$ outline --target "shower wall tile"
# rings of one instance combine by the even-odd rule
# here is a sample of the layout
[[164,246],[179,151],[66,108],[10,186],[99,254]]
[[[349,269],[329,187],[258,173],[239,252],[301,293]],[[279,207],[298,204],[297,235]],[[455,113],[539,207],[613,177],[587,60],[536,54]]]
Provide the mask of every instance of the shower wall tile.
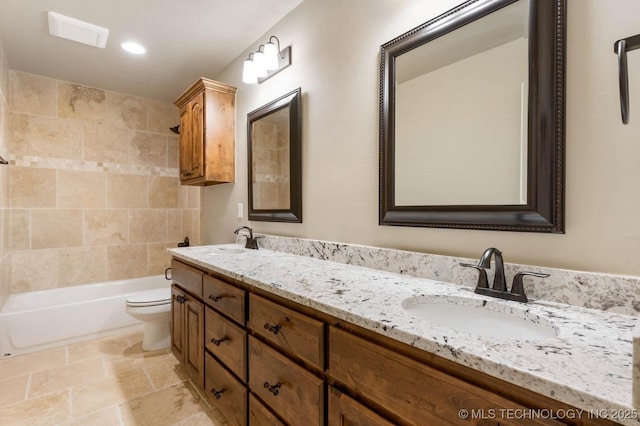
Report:
[[56,117],[56,80],[31,74],[9,71],[9,102],[13,112],[21,112],[36,115]]
[[[0,306],[8,293],[85,284],[113,279],[123,279],[161,273],[171,264],[165,248],[174,247],[187,236],[196,245],[200,240],[200,222],[201,188],[182,188],[178,179],[178,136],[168,130],[179,123],[178,109],[172,104],[19,72],[10,71],[11,99],[0,83],[0,153],[12,163],[0,170],[0,220]],[[0,42],[0,66],[4,59]]]

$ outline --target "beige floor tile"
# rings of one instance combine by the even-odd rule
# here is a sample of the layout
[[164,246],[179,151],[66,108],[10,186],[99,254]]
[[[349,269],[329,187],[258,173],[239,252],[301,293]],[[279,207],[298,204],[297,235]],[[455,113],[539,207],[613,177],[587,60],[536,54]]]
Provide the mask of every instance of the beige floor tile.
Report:
[[26,375],[6,380],[0,381],[0,407],[22,401],[26,399],[27,392],[27,388],[29,381],[29,375]]
[[120,406],[120,412],[124,425],[152,425],[156,426],[167,425],[171,425],[204,411],[210,411],[190,381],[187,382],[176,385],[140,398],[135,399]]
[[72,413],[74,417],[80,416],[108,407],[126,402],[150,393],[153,389],[145,373],[140,369],[132,369],[121,372],[117,376],[71,388],[71,393]]
[[0,360],[0,377],[7,379],[25,375],[34,372],[46,370],[62,366],[67,363],[66,347],[55,348],[55,349],[7,358]]
[[37,396],[75,386],[77,386],[94,381],[102,380],[107,377],[102,361],[102,357],[96,357],[76,362],[60,367],[32,374],[31,381],[29,388],[29,397]]
[[181,383],[189,379],[188,374],[184,368],[171,353],[164,356],[146,360],[143,369],[151,381],[155,390],[158,390]]
[[229,426],[230,424],[216,408],[210,410],[205,412],[203,411],[189,417],[181,420],[173,424],[173,426]]
[[160,362],[168,357],[169,355],[166,350],[154,351],[142,351],[141,342],[130,346],[118,357],[105,357],[104,360],[105,367],[109,376],[116,376],[122,372],[133,369],[143,369],[146,364]]
[[125,351],[129,346],[128,335],[118,335],[100,339],[76,343],[69,346],[69,362],[73,362],[98,356],[102,356],[106,358],[122,356]]
[[69,409],[69,391],[65,390],[30,399],[26,401],[0,408],[0,418],[3,425],[20,426],[47,426],[57,424],[69,420],[70,416]]
[[74,418],[68,421],[59,426],[117,426],[121,425],[119,413],[117,406],[113,406],[83,416]]

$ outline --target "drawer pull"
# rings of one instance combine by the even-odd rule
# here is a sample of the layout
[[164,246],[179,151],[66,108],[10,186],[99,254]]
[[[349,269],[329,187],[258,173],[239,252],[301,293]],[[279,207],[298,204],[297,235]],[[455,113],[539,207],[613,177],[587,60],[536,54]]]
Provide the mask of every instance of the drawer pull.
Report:
[[275,396],[278,396],[280,387],[281,387],[281,383],[279,382],[274,385],[269,384],[268,382],[264,382],[263,386],[271,393]]
[[227,340],[226,337],[223,337],[219,339],[211,338],[211,343],[212,343],[216,346],[220,346],[223,341]]
[[186,298],[184,296],[180,295],[179,294],[176,298],[177,302],[181,304],[185,303],[186,302]]
[[278,334],[281,328],[281,324],[271,325],[269,323],[265,323],[264,325],[264,329],[265,329],[276,335]]
[[213,389],[212,387],[211,392],[214,396],[216,399],[220,399],[221,395],[226,391],[226,389],[216,390],[214,387]]
[[224,296],[222,295],[209,295],[208,298],[214,302],[217,302],[221,300]]

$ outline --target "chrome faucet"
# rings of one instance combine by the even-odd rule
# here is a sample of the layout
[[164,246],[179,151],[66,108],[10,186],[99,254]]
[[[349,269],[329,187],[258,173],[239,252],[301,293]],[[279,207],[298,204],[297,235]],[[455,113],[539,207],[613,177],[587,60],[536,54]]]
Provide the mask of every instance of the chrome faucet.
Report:
[[258,237],[254,238],[252,228],[251,228],[247,226],[239,226],[234,232],[234,234],[239,234],[239,230],[240,231],[244,229],[248,230],[249,234],[250,235],[246,236],[246,241],[245,248],[257,250],[258,249],[257,238],[260,238]]
[[[502,252],[495,248],[488,248],[483,253],[477,265],[461,263],[460,266],[473,268],[479,271],[478,281],[474,292],[480,294],[498,298],[526,303],[528,300],[524,290],[523,281],[524,276],[532,276],[544,278],[549,277],[549,274],[530,272],[518,272],[514,277],[512,286],[510,291],[507,289]],[[495,258],[495,270],[492,287],[489,289],[486,269],[491,269],[491,259]]]

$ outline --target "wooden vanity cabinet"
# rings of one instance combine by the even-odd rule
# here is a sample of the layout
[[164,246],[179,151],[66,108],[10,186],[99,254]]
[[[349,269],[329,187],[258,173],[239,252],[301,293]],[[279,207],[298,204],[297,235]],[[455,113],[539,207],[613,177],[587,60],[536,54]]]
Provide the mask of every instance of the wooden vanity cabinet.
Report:
[[342,392],[333,387],[329,387],[328,396],[328,425],[333,425],[340,426],[347,425],[378,426],[395,426],[390,422]]
[[201,77],[174,102],[180,111],[179,160],[181,183],[187,185],[210,185],[231,182],[235,180],[235,96],[237,88]]
[[181,361],[188,373],[196,383],[202,386],[204,382],[204,305],[188,293],[181,290],[178,286],[172,285],[172,301],[171,348],[174,355],[177,359]]

